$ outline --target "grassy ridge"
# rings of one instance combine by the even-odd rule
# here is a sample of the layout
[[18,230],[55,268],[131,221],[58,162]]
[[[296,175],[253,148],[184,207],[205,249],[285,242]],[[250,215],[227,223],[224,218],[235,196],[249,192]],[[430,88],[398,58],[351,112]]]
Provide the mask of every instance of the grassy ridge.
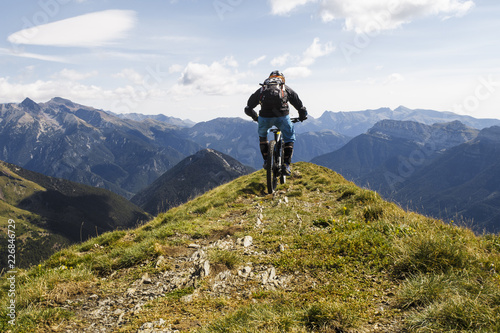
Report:
[[[211,273],[189,286],[178,288],[147,303],[138,314],[127,313],[123,322],[115,331],[128,332],[136,330],[144,324],[161,320],[172,327],[184,331],[211,332],[308,332],[313,331],[336,332],[429,332],[444,331],[467,332],[492,332],[500,330],[500,277],[496,271],[500,264],[500,237],[493,235],[478,237],[469,230],[407,212],[381,199],[376,193],[359,188],[328,169],[307,163],[297,163],[294,167],[294,175],[275,196],[265,194],[263,170],[219,187],[188,203],[160,215],[149,223],[135,230],[110,232],[56,253],[41,266],[18,274],[18,320],[14,332],[35,331],[55,325],[58,329],[85,327],[86,321],[78,315],[78,308],[61,307],[64,302],[94,293],[104,296],[123,293],[145,273],[155,276],[180,269],[177,259],[192,256],[189,245],[195,243],[204,248],[210,261]],[[220,274],[229,271],[235,278],[246,265],[256,273],[273,267],[284,283],[278,288],[251,280],[234,279],[236,285],[216,294],[215,283],[220,282]],[[235,246],[228,249],[212,246],[223,241],[234,242],[244,236],[251,236],[254,244],[249,248]],[[5,320],[7,283],[2,281],[0,312],[0,330],[10,329]],[[156,262],[161,255],[167,262],[160,268]],[[191,302],[182,301],[191,294]]]
[[[9,219],[15,220],[16,252],[16,268],[26,268],[38,264],[59,250],[69,245],[89,238],[106,231],[138,225],[142,221],[148,220],[150,216],[124,198],[106,190],[51,177],[27,170],[11,164],[0,161],[0,253],[7,253],[8,238],[7,229]],[[6,271],[7,266],[7,255],[2,255],[0,259],[0,270]]]
[[45,223],[43,217],[38,214],[17,207],[22,201],[38,192],[46,192],[44,187],[23,177],[11,170],[8,164],[0,161],[0,252],[2,255],[0,258],[0,270],[7,268],[7,255],[8,235],[7,228],[9,219],[16,221],[16,227],[17,255],[16,266],[26,268],[33,264],[38,263],[47,258],[57,250],[72,243],[68,238],[61,235],[48,233],[44,227]]

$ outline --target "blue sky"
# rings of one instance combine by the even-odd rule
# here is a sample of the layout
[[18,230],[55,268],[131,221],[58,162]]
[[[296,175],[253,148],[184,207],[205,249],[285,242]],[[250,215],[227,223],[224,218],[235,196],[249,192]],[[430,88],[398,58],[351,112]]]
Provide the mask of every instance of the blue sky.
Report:
[[410,108],[425,108],[471,115],[480,118],[499,118],[500,104],[500,2],[492,0],[264,0],[257,1],[242,0],[23,0],[2,2],[0,34],[0,103],[21,102],[26,96],[40,103],[57,96],[101,109],[122,113],[162,114],[199,121],[222,117],[244,117],[243,109],[249,96],[273,69],[285,72],[288,85],[297,91],[312,116],[318,117],[325,111],[353,111],[403,105]]

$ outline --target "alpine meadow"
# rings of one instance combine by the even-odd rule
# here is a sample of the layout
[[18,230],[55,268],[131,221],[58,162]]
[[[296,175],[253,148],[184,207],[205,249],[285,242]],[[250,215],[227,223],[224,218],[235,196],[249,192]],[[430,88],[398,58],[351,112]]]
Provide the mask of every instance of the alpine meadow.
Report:
[[374,192],[360,188],[329,169],[302,162],[294,165],[293,177],[273,195],[265,194],[264,171],[258,171],[216,188],[183,205],[171,209],[136,229],[109,232],[62,250],[40,265],[18,272],[17,325],[14,329],[6,321],[7,281],[2,282],[2,330],[16,332],[34,331],[89,332],[363,332],[493,332],[500,330],[500,277],[496,270],[500,263],[500,237],[496,235],[477,236],[468,229],[406,211],[394,204],[383,200]]

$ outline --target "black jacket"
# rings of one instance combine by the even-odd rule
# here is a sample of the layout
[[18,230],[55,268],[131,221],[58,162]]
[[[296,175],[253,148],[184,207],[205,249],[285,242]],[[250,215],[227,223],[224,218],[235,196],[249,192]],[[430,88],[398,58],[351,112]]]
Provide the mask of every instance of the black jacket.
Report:
[[[245,113],[252,118],[256,118],[257,114],[253,109],[259,104],[260,100],[261,88],[260,88],[250,96],[248,100],[247,105],[245,108]],[[286,85],[285,86],[288,101],[293,107],[299,111],[299,113],[307,111],[303,104],[296,92]],[[261,109],[258,116],[267,118],[284,116],[289,114],[289,107],[288,103],[284,103],[283,107],[279,110],[267,109]]]

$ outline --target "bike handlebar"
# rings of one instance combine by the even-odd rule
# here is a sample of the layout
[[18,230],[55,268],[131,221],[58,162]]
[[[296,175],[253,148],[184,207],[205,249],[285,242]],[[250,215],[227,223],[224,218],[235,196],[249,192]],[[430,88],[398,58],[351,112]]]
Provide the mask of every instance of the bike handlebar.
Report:
[[294,123],[300,122],[299,118],[298,117],[296,118],[291,118],[291,122]]

